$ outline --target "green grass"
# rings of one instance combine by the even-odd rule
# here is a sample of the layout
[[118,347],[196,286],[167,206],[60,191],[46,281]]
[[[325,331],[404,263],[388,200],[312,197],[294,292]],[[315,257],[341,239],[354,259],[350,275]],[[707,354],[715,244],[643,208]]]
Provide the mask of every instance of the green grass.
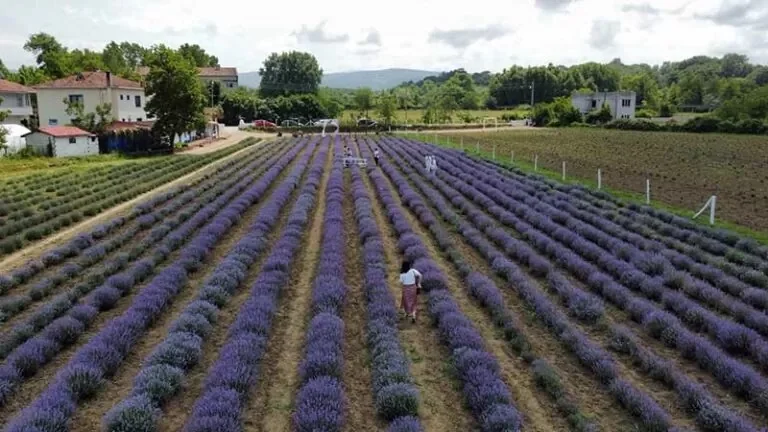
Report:
[[[561,183],[586,186],[591,189],[597,189],[596,179],[568,177],[563,181],[561,172],[539,167],[535,170],[534,164],[524,160],[516,160],[512,163],[510,154],[505,155],[497,154],[496,162],[506,167],[513,167],[528,173],[534,173]],[[757,230],[717,218],[713,227],[730,230],[744,236],[752,238],[761,243],[768,245],[768,232]],[[460,143],[455,140],[451,141],[446,137],[433,134],[408,134],[407,138],[427,142],[445,147],[460,150]],[[600,189],[625,202],[631,202],[642,204],[646,204],[646,198],[644,194],[615,189],[604,186]],[[663,202],[651,199],[650,203],[651,207],[667,211],[682,217],[691,218],[695,212],[669,205]],[[481,149],[479,153],[475,150],[475,146],[467,144],[463,147],[466,154],[473,156],[493,160],[493,154]],[[710,226],[707,213],[694,220],[700,225]]]
[[0,158],[0,178],[2,178],[39,171],[63,168],[80,169],[85,169],[104,164],[115,164],[148,160],[151,158],[130,158],[116,154],[92,155],[91,156],[58,158],[48,157],[34,157],[24,158],[4,157]]

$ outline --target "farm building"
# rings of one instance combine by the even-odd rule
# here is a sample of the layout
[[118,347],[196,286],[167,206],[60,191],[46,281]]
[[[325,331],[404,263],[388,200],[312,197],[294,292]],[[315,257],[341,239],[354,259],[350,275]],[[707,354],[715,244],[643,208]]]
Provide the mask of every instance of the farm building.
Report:
[[[222,93],[238,88],[238,75],[237,68],[231,67],[224,67],[217,66],[213,67],[198,67],[198,74],[199,78],[204,85],[206,85],[211,82],[219,82],[221,85],[221,89]],[[136,69],[137,74],[143,79],[149,74],[149,67],[141,66]]]
[[37,91],[39,119],[41,126],[57,126],[71,123],[72,117],[66,113],[67,105],[62,101],[80,102],[83,106],[86,113],[95,112],[97,106],[106,103],[111,104],[112,110],[111,114],[114,119],[129,122],[147,120],[147,115],[144,109],[146,104],[146,98],[144,90],[140,83],[114,76],[109,72],[85,72],[34,86]]
[[27,146],[32,148],[41,154],[56,157],[85,156],[99,154],[99,147],[97,137],[93,134],[76,127],[68,126],[51,126],[39,128],[40,129],[25,136]]
[[574,92],[571,97],[573,106],[579,110],[583,115],[593,110],[600,109],[603,104],[607,104],[613,116],[613,119],[630,119],[635,118],[636,100],[636,93],[632,91],[619,91],[615,92],[602,92],[586,93]]
[[22,120],[28,120],[33,114],[33,109],[31,100],[31,96],[35,93],[35,90],[17,83],[1,79],[0,80],[0,110],[7,111],[9,115],[1,122],[4,124],[22,124]]

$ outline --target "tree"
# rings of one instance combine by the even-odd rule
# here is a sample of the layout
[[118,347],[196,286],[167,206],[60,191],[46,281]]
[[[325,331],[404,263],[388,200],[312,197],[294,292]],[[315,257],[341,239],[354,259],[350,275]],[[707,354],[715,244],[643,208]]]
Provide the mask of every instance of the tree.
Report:
[[411,85],[406,87],[398,87],[395,91],[395,95],[397,103],[397,108],[404,110],[405,114],[405,123],[408,124],[408,109],[414,105],[413,100],[413,95],[415,91]]
[[66,48],[52,36],[46,33],[38,33],[30,36],[24,47],[25,50],[36,55],[36,62],[45,75],[52,79],[58,79],[69,75],[72,70],[70,55]]
[[197,44],[192,45],[185,43],[179,47],[178,52],[186,59],[192,63],[195,67],[211,67],[218,66],[219,62],[217,57],[209,54],[201,47]]
[[372,89],[368,87],[363,87],[356,90],[354,96],[354,100],[356,108],[367,118],[368,116],[368,112],[374,105],[374,95]]
[[221,101],[221,83],[218,81],[211,81],[206,84],[206,98],[208,106],[214,106],[218,105]]
[[46,77],[43,71],[37,67],[22,65],[17,72],[9,74],[7,79],[27,86],[33,86],[41,83],[45,81]]
[[148,115],[157,118],[152,130],[159,136],[167,139],[172,145],[176,135],[180,135],[185,132],[203,127],[205,123],[203,112],[205,105],[205,97],[202,85],[199,80],[196,68],[180,54],[164,45],[160,45],[152,48],[147,58],[150,69],[146,79],[145,91],[148,99],[146,110]]
[[63,103],[67,105],[66,112],[68,116],[72,117],[71,125],[98,135],[103,132],[106,126],[112,122],[112,107],[110,103],[105,103],[97,105],[95,112],[86,113],[83,104],[79,102],[64,98]]
[[268,97],[285,96],[297,94],[315,94],[320,84],[323,72],[314,56],[308,53],[293,51],[290,52],[273,53],[265,60],[263,66],[259,71],[261,77],[260,90],[261,97]]
[[745,55],[733,53],[725,54],[721,60],[721,66],[720,75],[725,78],[745,78],[751,71],[752,67],[749,63],[748,57]]
[[625,90],[630,90],[636,92],[636,106],[655,106],[658,96],[658,85],[653,77],[650,73],[644,72],[639,74],[625,75],[621,80],[621,88]]
[[4,64],[0,58],[0,79],[7,79],[7,78],[10,74],[9,70],[7,68]]
[[378,106],[378,110],[381,117],[384,121],[386,125],[390,125],[396,114],[397,104],[396,96],[389,92],[385,92],[387,93],[382,93],[379,97]]

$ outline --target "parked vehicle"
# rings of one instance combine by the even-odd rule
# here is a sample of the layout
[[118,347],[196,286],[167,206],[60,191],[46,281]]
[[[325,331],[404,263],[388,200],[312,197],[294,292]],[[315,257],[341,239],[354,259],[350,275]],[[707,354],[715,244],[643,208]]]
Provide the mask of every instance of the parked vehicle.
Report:
[[253,125],[253,127],[260,128],[275,128],[278,126],[274,123],[266,120],[260,120],[254,120]]
[[363,118],[359,119],[357,123],[358,127],[373,127],[377,126],[377,122],[371,119],[367,119]]

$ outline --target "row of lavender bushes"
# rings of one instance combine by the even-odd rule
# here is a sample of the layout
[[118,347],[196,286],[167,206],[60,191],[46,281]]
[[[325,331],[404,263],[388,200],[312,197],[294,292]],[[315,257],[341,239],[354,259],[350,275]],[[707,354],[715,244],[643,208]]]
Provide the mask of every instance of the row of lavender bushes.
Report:
[[[195,217],[211,221],[179,251],[179,256],[172,264],[161,271],[135,296],[131,305],[119,316],[112,320],[75,353],[73,358],[56,376],[42,394],[11,421],[7,430],[11,432],[20,432],[34,428],[48,432],[66,430],[67,423],[79,403],[98,392],[106,378],[113,375],[131,349],[183,288],[190,272],[196,271],[221,239],[239,219],[243,212],[260,200],[270,184],[275,180],[285,165],[276,166],[264,175],[260,181],[241,192],[240,188],[232,188]],[[82,305],[83,315],[95,316],[96,307]],[[290,157],[284,157],[281,161],[284,165],[290,162]],[[235,199],[219,212],[222,203],[230,202]],[[251,179],[244,179],[243,184],[249,184]]]
[[[314,272],[309,326],[307,330],[304,348],[304,357],[299,368],[300,385],[297,393],[293,421],[295,430],[302,432],[324,431],[328,432],[341,431],[344,426],[347,402],[342,382],[344,366],[344,323],[340,315],[346,296],[345,269],[346,265],[343,211],[342,205],[344,192],[341,161],[337,159],[332,166],[325,194],[325,209],[317,269],[305,269]],[[340,142],[337,138],[334,143],[334,152],[340,155],[342,150]]]
[[[494,356],[488,352],[481,336],[457,305],[448,290],[445,275],[430,257],[424,244],[413,230],[390,190],[386,180],[379,171],[372,167],[369,172],[377,193],[398,236],[398,247],[405,258],[413,261],[415,267],[421,271],[424,279],[422,284],[428,295],[428,309],[443,341],[451,351],[451,359],[463,388],[465,401],[483,431],[509,430],[516,431],[522,427],[522,416],[514,405],[508,388],[501,378],[499,365]],[[429,224],[434,223],[434,218],[428,212],[417,212],[418,218],[422,223]],[[368,148],[362,147],[363,156],[370,159],[372,155]],[[395,185],[396,189],[407,185],[401,183]],[[409,196],[402,199],[407,203]]]
[[372,203],[358,167],[353,167],[351,174],[352,188],[357,226],[363,252],[364,276],[363,284],[366,292],[367,308],[367,343],[371,361],[373,395],[377,412],[380,417],[390,422],[389,432],[421,432],[423,429],[418,418],[419,394],[410,371],[409,361],[399,341],[397,325],[398,315],[394,299],[387,285],[387,276],[386,259],[380,231],[374,217]]
[[253,144],[252,140],[200,157],[178,159],[181,166],[158,171],[151,171],[140,177],[128,180],[119,185],[99,191],[98,195],[81,198],[61,206],[74,209],[70,211],[59,208],[53,208],[7,225],[0,228],[0,254],[12,252],[23,247],[25,241],[33,241],[38,240],[74,223],[77,218],[94,216],[104,210],[164,184],[220,158]]
[[[167,336],[142,363],[143,367],[134,380],[132,390],[128,397],[116,404],[104,417],[104,429],[111,431],[152,431],[156,429],[163,404],[178,392],[189,370],[199,362],[205,339],[210,335],[219,313],[241,286],[258,258],[268,250],[270,233],[278,222],[281,210],[291,197],[306,168],[306,163],[314,147],[309,147],[280,185],[263,205],[259,213],[250,224],[249,229],[218,264],[199,288],[196,300],[190,303],[171,325]],[[293,158],[300,149],[299,144],[285,157],[285,163]]]
[[[553,400],[560,411],[565,414],[574,431],[590,432],[599,430],[598,425],[589,419],[574,402],[557,373],[544,359],[536,356],[523,331],[517,326],[513,315],[506,306],[500,290],[490,278],[476,271],[464,260],[463,256],[440,223],[435,223],[427,227],[438,242],[441,249],[447,253],[450,261],[455,265],[465,282],[464,286],[468,293],[487,309],[495,324],[503,330],[505,339],[509,341],[512,348],[523,360],[530,364],[535,380]],[[405,165],[399,151],[393,147],[382,146],[383,150],[408,177],[434,207],[446,222],[457,225],[464,233],[467,229],[457,214],[450,209],[450,205],[433,189],[429,187],[415,170],[418,166],[409,166],[414,163],[409,159]],[[602,307],[596,308],[583,296],[579,295],[580,291],[569,289],[563,285],[561,292],[567,297],[567,302],[583,304],[589,310],[598,310],[602,314]],[[400,176],[385,160],[382,164],[383,169],[391,178]],[[419,197],[409,201],[409,207],[416,208],[426,205]],[[589,313],[590,318],[597,314]],[[558,280],[563,279],[560,275]]]
[[283,233],[273,246],[251,288],[250,295],[240,309],[217,359],[208,372],[201,395],[197,399],[184,429],[187,432],[241,431],[242,412],[251,390],[259,378],[261,362],[266,349],[281,292],[289,282],[290,274],[315,204],[324,166],[327,159],[328,145],[324,139],[318,150],[290,212]]
[[[39,258],[33,259],[6,275],[0,275],[0,295],[4,294],[16,287],[28,281],[45,270],[63,263],[68,259],[84,254],[98,246],[98,242],[106,239],[109,234],[116,231],[127,223],[139,217],[148,213],[153,209],[181,194],[186,190],[228,169],[241,161],[238,159],[231,159],[216,167],[214,171],[194,180],[187,185],[174,188],[167,192],[155,196],[143,202],[136,205],[128,215],[114,218],[108,222],[99,225],[88,233],[78,235],[66,244],[54,248],[46,252]],[[86,266],[95,259],[86,257],[86,262],[80,266]]]
[[[735,359],[719,349],[709,340],[690,331],[674,316],[661,310],[649,301],[636,298],[627,287],[622,284],[623,278],[616,281],[595,266],[587,262],[571,250],[560,245],[510,212],[499,215],[501,220],[507,222],[539,250],[553,258],[589,287],[619,307],[628,311],[632,319],[642,324],[644,330],[650,335],[661,340],[667,345],[680,351],[683,357],[695,361],[698,366],[710,372],[721,384],[747,399],[761,409],[768,407],[768,381],[750,366]],[[468,196],[487,208],[496,204],[471,187],[466,192]],[[728,346],[739,341],[738,337],[731,337],[727,331],[734,328],[736,324],[725,326],[723,336],[716,341],[722,346]],[[620,259],[606,255],[603,265],[607,267],[613,260],[618,266]],[[559,236],[570,235],[562,229],[557,231]],[[517,212],[526,212],[517,206]],[[484,196],[488,201],[480,201]]]
[[[121,296],[128,294],[132,288],[151,275],[154,270],[174,251],[183,245],[185,239],[206,222],[213,214],[213,208],[209,204],[234,187],[242,191],[247,185],[248,176],[243,175],[224,181],[208,193],[201,196],[189,210],[198,210],[198,214],[192,213],[187,217],[167,220],[161,225],[152,230],[149,237],[143,239],[133,247],[140,253],[154,247],[149,256],[136,262],[131,268],[119,273],[129,262],[128,257],[118,256],[108,262],[104,273],[97,278],[91,278],[56,297],[36,311],[22,323],[15,326],[0,343],[0,352],[3,358],[8,357],[8,367],[18,369],[21,373],[7,375],[8,381],[16,384],[8,384],[5,391],[0,392],[0,405],[4,404],[6,395],[17,383],[19,377],[23,378],[35,373],[45,359],[51,359],[55,351],[42,356],[40,338],[32,338],[42,331],[43,339],[48,339],[66,329],[71,344],[89,326],[95,317],[78,317],[77,315],[84,306],[95,308],[97,312],[113,308]],[[260,160],[251,163],[250,168],[261,167]],[[82,305],[77,305],[81,298],[88,295]],[[111,275],[104,284],[104,277]],[[72,318],[80,322],[82,326],[78,325]],[[219,201],[219,206],[224,206],[224,202]]]
[[[135,259],[144,251],[138,244],[117,256],[115,262],[98,267],[87,275],[82,275],[110,254],[128,244],[136,243],[136,238],[150,228],[155,228],[185,206],[193,202],[201,195],[220,184],[221,180],[229,178],[255,159],[257,155],[253,153],[242,159],[236,160],[237,164],[226,170],[217,170],[215,178],[206,176],[206,181],[186,186],[193,189],[181,194],[163,194],[162,199],[153,199],[150,206],[143,205],[140,211],[137,207],[131,214],[136,216],[136,223],[108,238],[104,238],[98,242],[91,240],[87,249],[75,252],[71,257],[80,255],[76,262],[66,262],[56,273],[37,281],[25,292],[3,298],[0,302],[0,321],[5,321],[20,313],[34,303],[43,299],[52,293],[58,287],[77,278],[84,279],[81,284],[97,284],[102,282],[124,263]],[[42,255],[40,259],[44,266],[50,268],[65,260],[67,256],[54,249]],[[160,236],[159,229],[153,229],[147,237]],[[188,208],[179,216],[188,216],[193,210]],[[128,217],[122,220],[123,225],[135,217]],[[164,206],[160,206],[161,201],[168,201]],[[78,291],[88,291],[83,286]]]
[[[684,375],[677,373],[673,382],[665,380],[665,376],[659,373],[660,364],[652,364],[646,369],[650,376],[673,388],[677,392],[683,403],[696,417],[697,422],[704,430],[753,431],[757,429],[741,416],[718,404],[705,388],[696,384]],[[535,289],[530,281],[523,283],[523,276],[516,267],[504,258],[499,258],[499,251],[481,237],[476,229],[466,226],[466,222],[453,215],[454,220],[459,226],[459,230],[475,248],[490,260],[497,271],[510,277],[510,281],[515,281],[517,289],[526,288]],[[563,341],[569,344],[576,340],[586,340],[583,335],[569,337],[560,331],[569,327],[564,317],[556,319],[550,313],[557,312],[554,306],[543,303],[546,299],[539,293],[521,290],[521,294]],[[507,250],[507,254],[525,265],[536,275],[535,269],[529,265],[529,251],[521,254],[518,250],[525,250],[523,245],[501,240],[498,244]],[[601,368],[608,367],[609,362],[601,366],[595,359],[610,359],[606,352],[596,357],[594,350],[603,351],[594,345],[593,348],[582,353],[592,353],[587,357],[581,357],[577,349],[576,354],[585,365],[597,372]],[[449,188],[437,178],[430,178],[433,183],[442,185],[441,189],[452,202],[459,203],[466,202],[458,196],[458,192]],[[499,231],[492,224],[486,228],[490,231]],[[626,386],[619,386],[611,389],[626,391]],[[624,396],[618,400],[630,401],[635,399]],[[614,332],[621,333],[622,329],[612,326]],[[643,359],[636,355],[634,359],[642,363]],[[642,412],[637,406],[632,412]],[[605,370],[598,375],[605,378]],[[564,279],[558,283],[568,283]],[[663,422],[658,427],[663,429]],[[571,290],[579,289],[571,286]],[[664,365],[667,369],[670,365]]]

